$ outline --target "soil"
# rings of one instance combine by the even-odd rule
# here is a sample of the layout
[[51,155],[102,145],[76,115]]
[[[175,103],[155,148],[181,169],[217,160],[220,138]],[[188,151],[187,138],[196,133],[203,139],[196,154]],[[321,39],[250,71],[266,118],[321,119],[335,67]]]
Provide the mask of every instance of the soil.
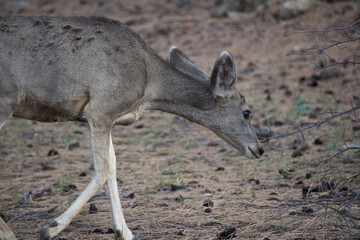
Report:
[[[360,113],[350,115],[353,122],[347,117],[342,117],[303,133],[306,147],[301,142],[303,138],[298,134],[264,143],[265,155],[259,160],[250,160],[240,155],[209,130],[176,116],[156,111],[147,113],[136,123],[128,127],[116,126],[112,132],[117,159],[117,173],[123,209],[128,226],[139,239],[217,239],[231,231],[230,239],[359,239],[360,203],[358,197],[346,204],[339,202],[318,204],[320,199],[339,194],[345,198],[360,190],[359,151],[351,150],[326,161],[321,161],[332,155],[346,143],[359,144],[358,122]],[[327,56],[318,54],[304,55],[287,55],[314,46],[314,37],[304,34],[283,35],[297,29],[319,29],[327,26],[323,20],[341,25],[345,19],[350,22],[358,18],[359,13],[350,0],[333,3],[318,0],[311,9],[302,15],[286,20],[273,18],[277,5],[253,13],[243,14],[235,18],[215,18],[211,16],[212,1],[141,0],[137,1],[31,0],[25,1],[0,1],[0,15],[92,15],[109,17],[127,24],[135,31],[161,56],[166,59],[171,46],[176,45],[196,63],[210,74],[215,58],[225,49],[233,55],[239,77],[235,85],[245,97],[253,112],[252,123],[263,128],[270,126],[275,133],[283,133],[303,124],[321,119],[336,111],[344,111],[360,103],[359,66],[344,64],[324,69],[315,68],[309,61],[321,64],[331,64]],[[0,213],[19,239],[37,239],[41,228],[65,211],[91,179],[92,173],[91,155],[87,125],[82,123],[43,123],[13,118],[5,124],[0,133]],[[113,239],[110,202],[106,197],[107,188],[103,187],[105,197],[89,202],[67,228],[54,239]],[[334,48],[328,54],[339,61],[350,59],[360,46],[357,41],[344,48]],[[342,214],[351,203],[352,222]],[[24,201],[24,195],[28,199],[31,190],[33,201]],[[46,189],[37,194],[32,193],[40,187]],[[181,2],[190,2],[182,7]]]

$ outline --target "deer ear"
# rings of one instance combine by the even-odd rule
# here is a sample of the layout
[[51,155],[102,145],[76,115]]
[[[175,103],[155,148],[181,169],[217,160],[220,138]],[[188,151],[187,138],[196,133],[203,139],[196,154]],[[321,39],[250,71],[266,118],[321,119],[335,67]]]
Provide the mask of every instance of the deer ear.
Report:
[[175,46],[172,46],[169,51],[169,59],[170,65],[171,65],[179,71],[196,79],[204,81],[208,81],[210,77],[207,73],[190,60],[182,51]]
[[236,75],[235,66],[233,60],[231,56],[227,51],[223,51],[219,56],[215,62],[213,70],[210,78],[213,91],[215,99],[223,99],[227,100],[229,98],[230,90],[229,92],[230,89],[233,85],[235,81]]

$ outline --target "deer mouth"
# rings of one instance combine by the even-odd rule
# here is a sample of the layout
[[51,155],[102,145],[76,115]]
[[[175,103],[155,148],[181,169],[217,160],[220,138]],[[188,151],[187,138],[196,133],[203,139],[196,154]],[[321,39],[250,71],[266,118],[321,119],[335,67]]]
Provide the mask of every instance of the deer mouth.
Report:
[[249,146],[248,148],[253,155],[257,158],[259,159],[260,157],[256,154],[254,152]]

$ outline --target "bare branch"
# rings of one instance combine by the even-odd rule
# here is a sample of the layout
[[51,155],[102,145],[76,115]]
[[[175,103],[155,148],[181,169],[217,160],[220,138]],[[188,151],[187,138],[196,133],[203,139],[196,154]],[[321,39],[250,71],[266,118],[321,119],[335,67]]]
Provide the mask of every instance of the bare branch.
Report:
[[267,140],[280,138],[287,137],[294,134],[299,133],[303,134],[302,132],[306,130],[308,130],[314,127],[319,127],[323,124],[343,115],[344,115],[357,110],[360,109],[360,105],[357,106],[352,108],[348,110],[342,112],[338,112],[324,119],[318,121],[314,123],[311,123],[304,127],[295,127],[298,129],[291,132],[282,134],[274,134],[270,137],[262,139],[261,140],[261,141],[265,141]]
[[[330,49],[335,47],[339,49],[346,48],[350,42],[360,41],[360,31],[356,29],[360,26],[360,19],[357,20],[340,27],[336,27],[331,23],[321,18],[321,21],[325,23],[328,27],[327,29],[307,30],[301,30],[293,31],[284,35],[286,37],[294,34],[305,33],[315,34],[314,38],[314,42],[318,44],[318,40],[325,42],[325,46],[319,47],[314,47],[303,50],[299,52],[294,52],[287,54],[287,56],[296,55],[310,55],[315,53],[326,54],[330,59],[334,59],[325,52]],[[330,67],[336,65],[345,63],[346,61],[336,61],[325,67]],[[354,60],[354,61],[348,63],[355,65],[360,64],[360,62]],[[354,4],[357,9],[358,5]],[[318,67],[315,63],[314,66]],[[356,53],[353,54],[356,56]]]

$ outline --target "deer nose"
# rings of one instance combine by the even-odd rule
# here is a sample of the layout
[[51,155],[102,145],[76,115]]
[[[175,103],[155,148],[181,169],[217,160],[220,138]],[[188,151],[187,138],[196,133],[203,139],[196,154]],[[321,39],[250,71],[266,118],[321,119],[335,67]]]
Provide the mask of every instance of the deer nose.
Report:
[[263,148],[261,147],[260,146],[259,151],[260,156],[262,156],[264,152]]

